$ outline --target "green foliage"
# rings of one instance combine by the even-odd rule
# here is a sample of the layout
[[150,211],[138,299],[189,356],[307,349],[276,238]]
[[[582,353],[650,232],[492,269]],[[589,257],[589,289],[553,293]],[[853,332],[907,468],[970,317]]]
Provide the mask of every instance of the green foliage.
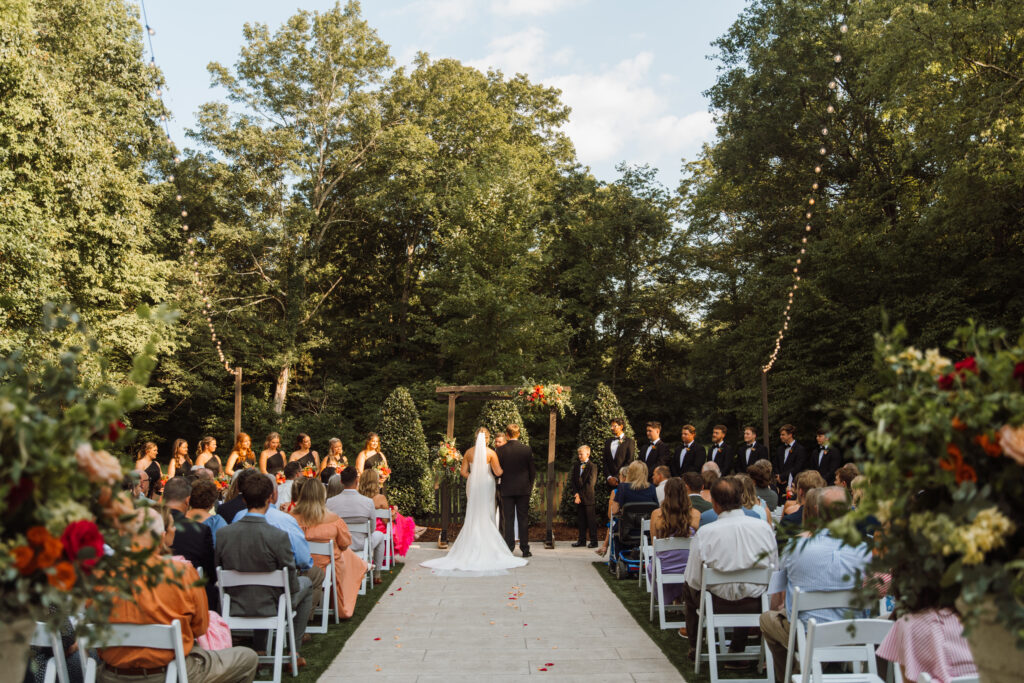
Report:
[[493,400],[485,403],[479,419],[480,425],[485,427],[492,433],[492,438],[498,434],[503,433],[507,424],[516,424],[520,426],[520,435],[519,440],[526,445],[530,444],[529,437],[518,408],[513,401]]
[[430,464],[430,454],[420,419],[410,393],[403,387],[397,387],[388,396],[381,408],[376,429],[381,441],[381,450],[387,458],[392,472],[385,489],[390,502],[406,514],[414,515],[431,511],[434,505],[433,482]]

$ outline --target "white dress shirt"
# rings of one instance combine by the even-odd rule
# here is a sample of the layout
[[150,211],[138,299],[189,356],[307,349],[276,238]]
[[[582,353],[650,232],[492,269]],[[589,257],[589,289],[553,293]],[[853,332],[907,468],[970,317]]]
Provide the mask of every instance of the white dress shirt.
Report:
[[[684,579],[694,590],[700,590],[703,572],[703,563],[719,571],[732,571],[778,565],[778,549],[775,535],[770,525],[757,518],[748,517],[741,508],[721,513],[715,523],[700,526],[691,543]],[[724,599],[732,601],[759,596],[767,589],[766,585],[743,583],[726,583],[709,587],[712,593]]]
[[665,495],[665,487],[668,480],[666,479],[656,486],[656,493],[658,504],[660,505],[663,503]]

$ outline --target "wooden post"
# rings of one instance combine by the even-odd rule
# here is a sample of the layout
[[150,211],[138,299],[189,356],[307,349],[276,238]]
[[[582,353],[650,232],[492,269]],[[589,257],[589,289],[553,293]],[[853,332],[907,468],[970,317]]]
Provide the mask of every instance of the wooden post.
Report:
[[241,430],[242,387],[242,367],[236,367],[234,372],[235,378],[235,392],[234,415],[234,432],[236,439]]
[[[554,494],[555,487],[554,474],[554,467],[556,443],[556,410],[552,407],[549,418],[549,440],[547,470],[547,504],[545,549],[554,549],[553,528],[553,520],[555,507]],[[522,530],[521,533],[529,533]]]
[[769,450],[769,457],[771,452],[769,428],[768,409],[767,376],[766,372],[762,368],[761,373],[761,396],[762,400],[763,436],[764,445]]
[[[445,550],[448,546],[448,530],[450,522],[451,494],[450,485],[447,477],[442,480],[440,493],[441,509],[441,530],[438,542],[438,547]],[[449,393],[448,398],[447,424],[446,429],[446,437],[450,439],[454,437],[454,426],[455,406],[457,394]]]

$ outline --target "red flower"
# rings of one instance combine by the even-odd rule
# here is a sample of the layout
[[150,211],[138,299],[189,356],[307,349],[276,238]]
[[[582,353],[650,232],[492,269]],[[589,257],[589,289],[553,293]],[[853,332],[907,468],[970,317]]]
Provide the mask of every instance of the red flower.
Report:
[[968,371],[976,373],[978,372],[977,363],[975,357],[971,356],[956,363],[954,367],[956,371]]
[[15,547],[12,551],[14,559],[14,566],[23,576],[27,576],[36,570],[35,553],[30,547],[23,545]]
[[60,539],[68,558],[72,561],[78,561],[86,572],[91,570],[103,553],[103,538],[97,526],[93,521],[81,520],[70,523],[65,529]]
[[966,372],[979,373],[976,358],[972,356],[959,361],[954,366],[954,372],[939,377],[937,381],[939,388],[943,390],[951,390],[954,386],[956,378],[962,378]]
[[16,485],[11,490],[8,495],[8,509],[15,510],[31,497],[35,487],[34,481],[26,477],[22,477]]
[[121,420],[117,420],[109,425],[107,440],[111,442],[116,442],[127,427]]
[[1013,378],[1019,382],[1024,389],[1024,361],[1023,361],[1016,364],[1013,373]]

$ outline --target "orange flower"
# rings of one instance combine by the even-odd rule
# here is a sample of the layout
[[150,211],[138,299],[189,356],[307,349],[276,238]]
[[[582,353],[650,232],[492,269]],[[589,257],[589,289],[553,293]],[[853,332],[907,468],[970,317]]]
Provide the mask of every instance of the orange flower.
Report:
[[75,584],[77,577],[73,566],[70,562],[64,561],[59,563],[54,567],[54,571],[48,574],[48,580],[51,585],[65,591],[70,590]]
[[38,566],[45,569],[53,565],[62,556],[64,551],[63,545],[57,538],[49,537],[45,542],[38,555]]
[[956,472],[955,477],[956,483],[960,484],[967,481],[977,482],[978,478],[974,468],[967,464],[962,463]]
[[14,559],[14,566],[23,576],[27,576],[36,570],[35,553],[30,547],[23,545],[14,548],[12,552]]
[[947,445],[947,450],[948,458],[939,458],[939,466],[944,470],[956,472],[963,462],[962,452],[959,447],[951,443]]
[[955,416],[952,419],[952,426],[954,430],[960,431],[964,431],[967,427],[966,423],[964,423],[959,417]]
[[40,548],[45,544],[47,539],[53,538],[44,526],[34,526],[29,529],[26,535],[28,540],[31,545]]
[[992,457],[1000,457],[1002,453],[1002,450],[999,444],[987,434],[982,434],[974,437],[973,441],[983,449],[988,456]]

